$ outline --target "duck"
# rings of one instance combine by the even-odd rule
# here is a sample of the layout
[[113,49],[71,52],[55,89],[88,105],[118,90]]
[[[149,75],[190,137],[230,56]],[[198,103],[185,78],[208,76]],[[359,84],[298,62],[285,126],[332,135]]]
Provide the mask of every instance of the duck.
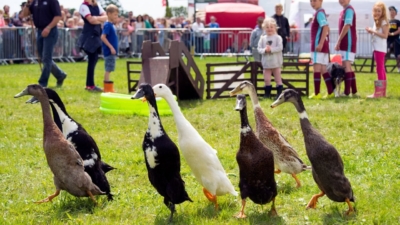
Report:
[[105,174],[115,168],[102,161],[102,158],[98,147],[95,141],[91,135],[89,135],[82,125],[75,120],[69,115],[63,102],[57,93],[57,92],[49,88],[44,88],[48,97],[53,116],[53,119],[57,126],[61,131],[66,139],[72,143],[83,160],[85,170],[89,175],[94,183],[104,192],[106,192],[109,201],[113,200],[113,196],[111,193],[110,185]]
[[300,158],[296,151],[288,142],[278,130],[274,127],[270,121],[266,116],[263,111],[259,103],[256,91],[254,86],[251,82],[247,81],[243,81],[230,92],[230,95],[233,96],[240,93],[244,93],[249,94],[250,98],[252,102],[256,123],[256,135],[273,153],[274,157],[274,161],[276,168],[275,173],[279,174],[282,172],[290,174],[294,178],[296,182],[296,188],[301,187],[301,183],[296,175],[306,170],[312,169],[304,163]]
[[304,104],[298,92],[292,89],[285,89],[276,101],[271,104],[271,107],[274,108],[285,102],[289,102],[293,103],[299,115],[301,128],[303,133],[306,151],[312,167],[312,176],[317,185],[320,190],[320,193],[313,195],[306,208],[311,208],[315,209],[319,198],[325,195],[331,200],[337,202],[347,202],[349,209],[345,212],[348,215],[356,211],[350,202],[355,202],[354,194],[350,183],[344,173],[344,165],[341,156],[334,146],[325,139],[311,124],[308,118]]
[[277,195],[277,185],[274,176],[274,160],[272,151],[267,148],[256,136],[248,122],[246,97],[243,95],[237,95],[237,98],[235,110],[239,111],[241,120],[240,139],[240,144],[239,149],[236,155],[236,159],[239,166],[239,175],[240,179],[239,183],[240,193],[242,201],[242,207],[239,213],[234,217],[239,218],[246,218],[244,211],[246,203],[246,198],[249,197],[254,203],[263,205],[272,201],[272,206],[270,211],[270,215],[275,216],[277,215],[275,204],[275,198]]
[[37,84],[30,84],[22,91],[13,97],[18,98],[27,95],[31,95],[37,98],[41,105],[42,111],[44,128],[43,139],[43,147],[47,162],[54,176],[53,179],[56,189],[55,193],[42,200],[35,202],[39,204],[52,201],[52,199],[59,195],[61,190],[64,190],[77,197],[90,197],[97,205],[97,202],[94,196],[97,195],[105,195],[106,193],[101,191],[99,187],[93,183],[89,175],[84,171],[84,161],[76,150],[73,144],[66,139],[51,117],[50,106],[48,97],[44,88]]
[[165,99],[171,109],[177,127],[178,135],[178,141],[180,149],[188,165],[191,169],[196,179],[203,187],[203,192],[207,199],[214,204],[215,210],[218,210],[217,196],[229,194],[236,196],[238,195],[228,177],[217,155],[217,151],[209,145],[192,125],[185,117],[181,111],[169,87],[164,84],[157,84],[153,86],[154,93],[157,97],[161,97]]
[[139,87],[137,91],[132,97],[132,99],[137,99],[141,98],[148,102],[149,114],[148,128],[145,134],[142,146],[145,158],[149,181],[159,194],[164,197],[164,203],[171,211],[169,221],[172,222],[174,211],[175,213],[175,204],[179,204],[188,201],[192,202],[188,194],[185,189],[185,183],[182,178],[180,172],[180,156],[178,148],[165,131],[161,122],[154,93],[151,85],[143,82]]

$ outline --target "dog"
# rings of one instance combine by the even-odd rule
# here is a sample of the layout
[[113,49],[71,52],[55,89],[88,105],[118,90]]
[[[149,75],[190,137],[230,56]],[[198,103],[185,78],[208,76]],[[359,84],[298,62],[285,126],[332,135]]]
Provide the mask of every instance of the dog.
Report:
[[329,63],[327,66],[327,71],[330,75],[333,89],[335,94],[335,97],[340,97],[340,87],[343,80],[344,82],[345,78],[345,68],[337,63],[336,62],[334,63]]

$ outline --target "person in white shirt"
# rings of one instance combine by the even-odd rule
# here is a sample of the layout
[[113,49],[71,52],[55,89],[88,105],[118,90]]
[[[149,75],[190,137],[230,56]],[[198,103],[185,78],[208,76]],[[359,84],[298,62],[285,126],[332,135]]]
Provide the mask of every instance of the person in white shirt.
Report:
[[201,21],[200,17],[197,17],[195,22],[192,25],[192,29],[194,34],[195,46],[195,52],[198,53],[202,53],[204,52],[203,47],[204,43],[203,30],[201,29],[204,29],[204,25]]
[[373,28],[367,27],[366,30],[368,33],[372,35],[372,42],[374,58],[376,64],[376,68],[378,79],[374,82],[375,86],[375,90],[374,94],[367,96],[367,98],[373,98],[386,97],[386,78],[385,61],[385,57],[387,49],[387,39],[389,31],[388,20],[385,3],[381,2],[375,2],[373,9],[373,16],[375,22]]

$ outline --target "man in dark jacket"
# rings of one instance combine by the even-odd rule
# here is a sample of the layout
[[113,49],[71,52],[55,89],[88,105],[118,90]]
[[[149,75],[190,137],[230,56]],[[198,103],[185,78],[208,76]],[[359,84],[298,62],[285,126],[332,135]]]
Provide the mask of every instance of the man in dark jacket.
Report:
[[282,38],[283,46],[283,52],[287,51],[286,50],[286,44],[290,34],[290,27],[288,21],[288,19],[282,15],[283,8],[282,4],[277,4],[275,7],[275,13],[272,17],[276,20],[278,28],[278,36],[279,34]]

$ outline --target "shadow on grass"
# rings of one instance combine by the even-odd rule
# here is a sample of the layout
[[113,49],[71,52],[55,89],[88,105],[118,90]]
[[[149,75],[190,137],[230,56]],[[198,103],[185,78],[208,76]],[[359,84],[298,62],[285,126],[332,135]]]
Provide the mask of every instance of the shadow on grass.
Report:
[[207,205],[203,208],[199,208],[196,213],[199,217],[208,218],[213,218],[218,216],[219,214],[219,210],[221,210],[222,209],[216,210],[215,209],[214,205],[210,203],[206,203]]
[[96,209],[97,208],[101,210],[101,209],[105,208],[108,203],[109,202],[105,199],[107,198],[102,199],[98,197],[96,198],[98,203],[97,205],[89,198],[75,198],[71,197],[71,198],[67,197],[67,198],[60,199],[58,204],[54,204],[52,208],[53,212],[54,210],[55,217],[61,220],[74,218],[78,216],[76,215],[83,214],[93,214]]
[[175,212],[173,216],[173,218],[171,222],[169,221],[170,215],[170,213],[162,213],[156,216],[154,223],[156,225],[175,224],[181,224],[183,225],[190,224],[190,218],[185,215],[181,213]]
[[326,225],[342,224],[346,224],[353,220],[355,221],[356,217],[356,214],[348,215],[345,214],[346,210],[345,212],[341,206],[340,208],[337,206],[332,206],[331,209],[331,213],[328,213],[323,216],[323,224]]
[[247,214],[247,218],[249,222],[249,224],[266,224],[281,225],[286,224],[283,218],[279,216],[279,212],[278,211],[278,216],[275,216],[271,217],[268,212],[270,211],[266,211],[265,213],[260,213],[256,212],[249,214]]
[[[336,97],[333,99],[332,100],[334,100],[335,103],[341,103],[350,101],[356,99],[362,99],[360,98],[344,97],[340,97],[336,98]],[[325,100],[327,101],[331,100],[330,99]]]
[[[220,212],[224,210],[233,209],[237,208],[235,204],[233,204],[230,202],[221,202],[221,204],[219,204],[219,210],[215,210],[214,205],[209,202],[204,203],[207,204],[202,208],[198,208],[196,213],[199,218],[205,218],[210,219],[214,218],[219,217]],[[156,216],[154,223],[155,225],[168,224],[184,224],[184,225],[193,223],[193,218],[190,217],[189,214],[182,212],[180,214],[179,209],[178,211],[174,213],[173,219],[172,222],[169,222],[169,218],[170,214],[163,213]]]
[[298,190],[299,189],[295,187],[293,183],[289,182],[290,183],[280,183],[278,187],[278,193],[287,194],[291,194],[293,192]]

